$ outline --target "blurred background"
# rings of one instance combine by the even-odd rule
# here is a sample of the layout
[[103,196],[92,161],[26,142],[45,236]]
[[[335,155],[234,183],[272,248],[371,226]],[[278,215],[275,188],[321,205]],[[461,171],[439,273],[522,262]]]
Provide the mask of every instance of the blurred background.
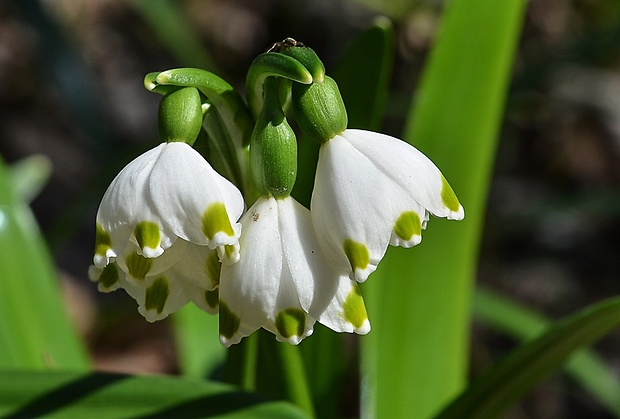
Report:
[[[51,181],[31,205],[57,265],[71,315],[87,342],[98,370],[149,373],[175,373],[178,367],[168,322],[149,324],[138,314],[133,300],[124,293],[99,294],[86,275],[93,254],[95,213],[106,186],[124,165],[140,153],[157,144],[157,108],[160,97],[143,89],[142,81],[145,73],[181,66],[205,68],[216,73],[242,91],[246,72],[252,60],[276,41],[290,36],[313,48],[323,60],[329,73],[352,40],[380,14],[392,18],[396,33],[395,58],[384,132],[398,137],[427,54],[438,29],[444,1],[436,0],[280,0],[46,0],[0,1],[0,155],[10,163],[35,153],[49,157],[53,168]],[[554,319],[604,298],[620,294],[620,20],[620,2],[613,0],[530,0],[518,50],[500,138],[480,256],[477,284],[504,294]],[[556,375],[533,392],[510,415],[515,418],[607,417],[611,416],[565,375]],[[476,375],[516,343],[477,322],[472,334],[472,375]],[[620,333],[616,332],[597,344],[597,349],[616,374],[620,376]]]

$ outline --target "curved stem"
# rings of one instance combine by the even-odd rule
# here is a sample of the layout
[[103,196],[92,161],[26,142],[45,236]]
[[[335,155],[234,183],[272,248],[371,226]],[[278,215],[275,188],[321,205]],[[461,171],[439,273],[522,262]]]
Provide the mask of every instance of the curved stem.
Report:
[[272,52],[268,52],[260,55],[254,60],[249,69],[246,79],[246,95],[252,114],[256,116],[262,107],[263,95],[263,85],[266,79],[271,76],[275,76],[280,77],[304,84],[310,84],[314,81],[312,75],[303,64],[294,58],[280,53]]

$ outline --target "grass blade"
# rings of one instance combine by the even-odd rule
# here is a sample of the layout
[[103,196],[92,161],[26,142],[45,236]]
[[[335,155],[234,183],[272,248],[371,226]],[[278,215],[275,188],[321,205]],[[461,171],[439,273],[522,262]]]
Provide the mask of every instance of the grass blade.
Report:
[[[514,302],[483,289],[477,289],[474,300],[474,315],[488,325],[517,339],[530,340],[538,336],[551,325],[550,321],[526,308]],[[565,367],[566,371],[605,406],[618,417],[620,417],[620,383],[600,358],[593,352],[584,349],[575,352]]]
[[21,368],[40,369],[59,368],[85,370],[89,368],[86,352],[64,310],[53,265],[30,209],[17,197],[5,164],[0,159],[0,320],[0,368]]
[[538,338],[523,345],[514,351],[501,362],[492,367],[469,387],[461,396],[441,413],[437,418],[483,418],[496,417],[527,393],[536,384],[560,367],[576,349],[589,345],[612,330],[620,326],[620,298],[613,298],[588,307],[564,320]]
[[43,373],[10,371],[0,373],[0,416],[7,418],[43,417],[50,418],[162,418],[179,417],[187,418],[210,417],[243,418],[254,417],[277,418],[307,418],[297,407],[285,402],[274,402],[256,394],[244,393],[231,386],[199,380],[168,377],[145,377],[110,374]]
[[222,366],[225,358],[225,350],[219,342],[218,333],[218,316],[208,314],[192,304],[188,304],[173,315],[175,338],[179,359],[180,367],[183,374],[192,377],[198,378],[213,377]]
[[373,331],[365,342],[364,358],[366,390],[365,415],[391,418],[430,417],[464,387],[467,368],[470,315],[470,298],[489,179],[516,45],[526,2],[522,0],[491,2],[483,0],[456,0],[447,4],[437,40],[425,69],[408,122],[405,138],[429,156],[441,169],[452,185],[466,211],[465,221],[457,223],[431,219],[421,245],[414,249],[391,249],[362,292],[369,288],[373,296],[368,302],[369,315],[373,323]]

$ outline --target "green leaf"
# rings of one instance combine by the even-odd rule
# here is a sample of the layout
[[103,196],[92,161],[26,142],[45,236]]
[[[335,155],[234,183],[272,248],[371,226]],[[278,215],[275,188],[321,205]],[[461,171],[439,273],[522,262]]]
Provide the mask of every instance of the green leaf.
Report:
[[145,377],[99,373],[81,374],[60,372],[45,373],[9,371],[0,373],[0,416],[7,418],[43,417],[50,418],[158,418],[181,417],[187,418],[210,417],[242,418],[253,417],[278,418],[306,418],[302,411],[289,403],[270,401],[259,395],[241,392],[228,385],[192,379],[184,379],[173,377]]
[[30,368],[35,369],[68,368],[79,370],[88,369],[89,365],[85,350],[65,312],[53,265],[30,209],[17,197],[13,187],[9,182],[10,178],[2,160],[0,161],[0,320],[0,368]]
[[348,128],[358,128],[379,131],[383,117],[388,95],[388,88],[393,61],[394,47],[394,35],[391,22],[385,18],[378,18],[372,26],[357,37],[354,42],[348,49],[333,73],[333,77],[337,82],[348,112],[349,121]]
[[10,183],[19,201],[26,202],[30,202],[38,195],[50,178],[52,169],[50,159],[43,155],[35,155],[23,159],[12,164],[9,168]]
[[576,349],[586,346],[620,326],[620,298],[612,298],[588,307],[557,324],[537,339],[524,344],[499,363],[492,367],[441,413],[437,418],[482,418],[497,417],[530,390],[539,382],[560,367]]
[[221,367],[225,358],[225,349],[221,346],[218,336],[218,316],[208,314],[192,304],[188,304],[173,315],[175,338],[181,371],[185,375],[197,378],[211,377],[217,369]]
[[[519,304],[483,289],[477,289],[474,300],[474,315],[488,325],[515,338],[531,340],[539,335],[551,325],[551,321]],[[604,405],[617,416],[620,417],[620,382],[599,357],[595,353],[584,349],[576,352],[570,359],[565,368],[568,373]]]
[[371,295],[367,305],[373,329],[367,339],[363,339],[366,392],[363,409],[366,415],[395,418],[430,417],[464,387],[467,371],[471,294],[488,187],[510,74],[526,1],[510,0],[491,2],[484,0],[458,0],[447,3],[437,39],[424,70],[407,125],[405,138],[432,159],[444,173],[465,208],[465,220],[459,223],[433,219],[429,221],[422,243],[414,249],[391,248],[362,291]]
[[178,2],[170,0],[131,0],[130,3],[151,27],[160,42],[164,44],[176,58],[180,65],[208,69],[214,72],[219,72],[214,62],[205,48],[196,31],[193,31]]
[[273,334],[263,329],[259,329],[228,350],[224,373],[226,381],[240,386],[247,391],[255,391],[275,399],[288,400],[303,409],[308,415],[313,416],[313,406],[303,363],[298,347],[276,340]]

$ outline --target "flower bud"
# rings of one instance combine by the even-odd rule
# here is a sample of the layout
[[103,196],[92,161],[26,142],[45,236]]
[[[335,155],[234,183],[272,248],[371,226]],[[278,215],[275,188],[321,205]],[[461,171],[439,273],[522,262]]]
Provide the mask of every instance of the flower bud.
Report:
[[170,142],[183,142],[192,145],[196,139],[201,129],[203,117],[199,92],[195,87],[184,87],[168,92],[162,99],[159,106],[158,123],[159,133],[161,141]]
[[297,142],[294,132],[288,123],[281,108],[280,102],[278,98],[278,82],[273,78],[267,78],[264,88],[265,95],[263,106],[258,116],[250,144],[250,165],[253,179],[257,189],[262,196],[273,196],[277,198],[284,198],[289,196],[296,180],[297,168]]
[[348,119],[345,106],[336,83],[332,78],[325,76],[324,81],[320,83],[315,82],[310,85],[302,85],[297,83],[293,83],[292,90],[292,105],[298,125],[303,133],[312,139],[322,144],[347,129]]

